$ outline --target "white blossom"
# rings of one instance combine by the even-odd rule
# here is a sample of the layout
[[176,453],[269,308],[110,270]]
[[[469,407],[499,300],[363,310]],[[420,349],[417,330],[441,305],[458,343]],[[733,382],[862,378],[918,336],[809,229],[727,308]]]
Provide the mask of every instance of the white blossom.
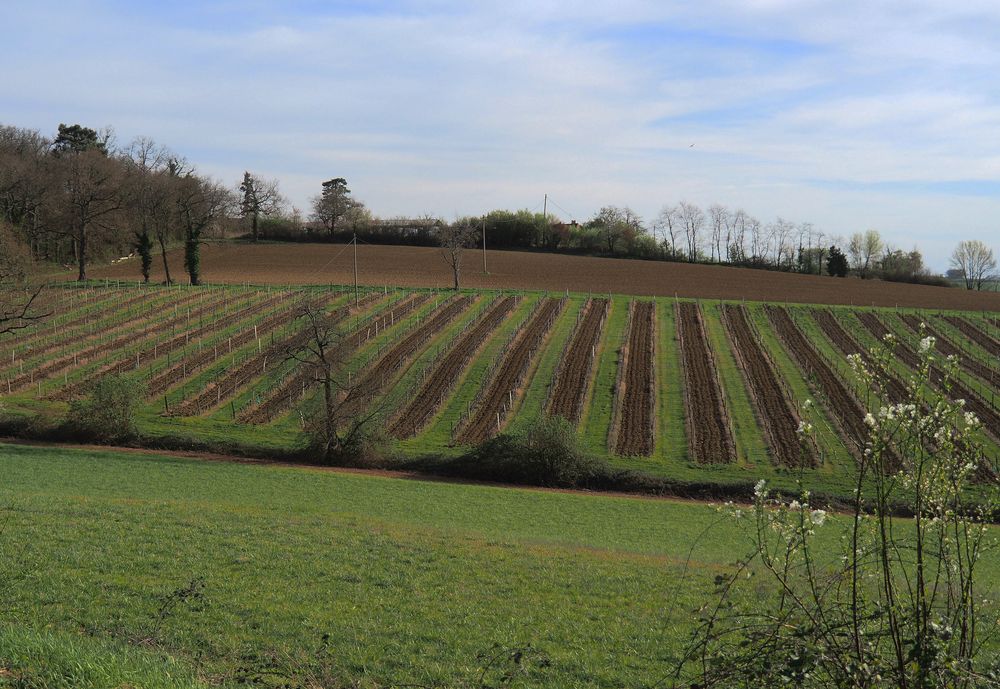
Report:
[[926,353],[933,349],[936,341],[936,338],[933,336],[927,336],[920,340],[919,350],[921,354]]
[[825,510],[819,509],[814,509],[810,514],[810,519],[812,523],[816,526],[822,526],[826,518],[827,514]]

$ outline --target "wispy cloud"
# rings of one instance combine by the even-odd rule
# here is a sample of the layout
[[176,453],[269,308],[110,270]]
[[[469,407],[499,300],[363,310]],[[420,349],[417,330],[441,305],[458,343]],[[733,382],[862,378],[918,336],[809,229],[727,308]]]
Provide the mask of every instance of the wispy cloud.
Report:
[[[0,110],[5,121],[52,131],[61,120],[115,126],[123,139],[144,133],[170,145],[208,172],[234,183],[244,168],[280,178],[285,192],[303,209],[324,178],[346,176],[356,194],[380,214],[480,212],[491,207],[533,207],[545,192],[583,219],[605,203],[629,204],[648,217],[676,199],[739,205],[764,218],[780,215],[810,221],[835,235],[875,226],[899,245],[920,237],[935,264],[943,268],[948,242],[960,237],[995,239],[1000,206],[1000,101],[995,86],[1000,67],[1000,5],[979,0],[949,6],[936,1],[707,0],[697,3],[628,0],[618,3],[515,0],[481,3],[396,1],[127,3],[122,0],[6,2],[6,33],[0,56],[7,68],[0,79]],[[943,217],[950,223],[947,240],[936,239]]]

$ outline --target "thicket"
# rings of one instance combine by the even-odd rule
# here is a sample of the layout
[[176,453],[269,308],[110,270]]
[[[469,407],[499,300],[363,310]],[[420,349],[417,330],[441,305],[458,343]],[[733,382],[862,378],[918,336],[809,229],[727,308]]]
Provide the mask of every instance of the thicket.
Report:
[[66,427],[80,438],[100,442],[127,442],[135,439],[138,435],[136,420],[136,410],[143,397],[140,385],[132,377],[115,374],[111,374],[97,379],[91,386],[86,395],[79,399],[71,402],[65,423]]
[[[722,511],[746,527],[748,549],[731,570],[715,576],[716,594],[695,612],[698,624],[672,678],[672,686],[765,688],[776,686],[891,689],[1000,687],[1000,664],[994,646],[1000,623],[998,607],[980,573],[980,558],[995,545],[989,523],[1000,505],[991,468],[985,463],[979,419],[950,394],[950,383],[957,376],[958,360],[934,355],[934,337],[922,338],[920,371],[910,380],[906,400],[887,406],[877,405],[874,393],[888,379],[894,344],[890,335],[885,348],[872,351],[867,364],[859,354],[850,360],[872,403],[864,421],[868,430],[856,471],[854,492],[846,515],[831,517],[805,489],[794,499],[773,495],[764,480],[757,483],[750,509],[729,504]],[[833,528],[841,532],[840,548],[818,547],[815,540],[816,530]],[[814,433],[807,408],[799,432],[804,444]],[[912,516],[906,520],[892,519],[901,503]],[[943,379],[935,382],[934,369],[944,370]]]

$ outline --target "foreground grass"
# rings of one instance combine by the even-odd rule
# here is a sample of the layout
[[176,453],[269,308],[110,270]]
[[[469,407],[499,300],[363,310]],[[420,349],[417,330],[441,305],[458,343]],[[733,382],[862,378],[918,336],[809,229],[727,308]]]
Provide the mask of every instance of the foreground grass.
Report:
[[[700,504],[420,481],[288,467],[211,462],[141,453],[0,445],[0,686],[101,687],[268,686],[256,672],[267,669],[298,682],[320,675],[349,686],[476,686],[485,661],[481,653],[531,648],[548,660],[525,664],[524,686],[579,687],[649,686],[664,676],[689,633],[693,611],[710,593],[712,580],[747,548],[737,523]],[[984,582],[996,581],[1000,563],[994,554],[981,572]],[[819,536],[831,545],[842,535],[835,519]]]
[[[532,646],[545,653],[552,665],[531,670],[531,681],[549,686],[613,686],[645,684],[659,676],[687,630],[674,623],[694,606],[717,568],[731,558],[736,533],[716,534],[699,546],[689,579],[684,564],[699,534],[718,518],[713,509],[691,504],[423,482],[269,466],[216,463],[138,454],[0,445],[0,499],[7,523],[0,540],[4,588],[0,596],[0,664],[15,672],[37,672],[41,686],[189,686],[193,675],[211,683],[236,683],[242,671],[274,659],[294,670],[315,659],[324,636],[337,672],[370,687],[414,682],[428,686],[470,684],[484,663],[477,655],[490,649]],[[156,622],[165,599],[194,580],[204,583],[204,600],[180,604],[160,623]],[[71,662],[83,658],[89,671]]]

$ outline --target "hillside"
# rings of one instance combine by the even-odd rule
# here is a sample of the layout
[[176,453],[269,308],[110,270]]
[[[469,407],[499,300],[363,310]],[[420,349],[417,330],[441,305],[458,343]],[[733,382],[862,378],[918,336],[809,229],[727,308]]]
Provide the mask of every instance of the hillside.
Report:
[[[287,354],[309,343],[300,305],[306,296],[320,305],[344,335],[346,370],[352,383],[351,409],[375,411],[393,451],[407,459],[455,456],[501,432],[519,432],[543,415],[560,415],[572,421],[586,450],[621,465],[681,483],[745,485],[762,476],[790,483],[801,465],[810,489],[847,494],[869,401],[848,367],[847,355],[866,352],[890,332],[899,340],[886,391],[870,405],[899,401],[917,364],[918,341],[925,333],[935,335],[940,355],[956,354],[962,367],[951,391],[982,419],[989,459],[1000,457],[1000,410],[998,406],[1000,331],[996,319],[974,312],[891,309],[631,297],[525,291],[373,289],[355,300],[353,291],[334,288],[200,287],[111,286],[52,288],[42,300],[55,313],[44,325],[0,338],[0,399],[15,417],[42,413],[54,420],[99,377],[116,372],[133,376],[141,390],[139,429],[149,442],[244,447],[261,456],[302,447],[304,422],[320,408],[315,379]],[[795,435],[806,399],[814,400],[819,447],[804,454]]]
[[[488,275],[483,275],[481,251],[468,250],[464,261],[463,286],[473,288],[543,290],[692,298],[767,301],[820,304],[1000,311],[1000,293],[977,293],[959,289],[852,279],[842,279],[717,266],[575,256],[559,254],[487,250]],[[232,244],[205,245],[202,256],[202,278],[210,283],[302,285],[354,283],[352,246],[319,244]],[[437,248],[360,245],[357,250],[359,282],[363,285],[446,288],[452,286],[452,275]],[[140,276],[136,258],[112,266],[92,269],[91,276],[135,280]],[[169,254],[172,276],[183,276],[183,253],[178,249]],[[162,266],[158,260],[153,263],[152,280],[163,281]]]

